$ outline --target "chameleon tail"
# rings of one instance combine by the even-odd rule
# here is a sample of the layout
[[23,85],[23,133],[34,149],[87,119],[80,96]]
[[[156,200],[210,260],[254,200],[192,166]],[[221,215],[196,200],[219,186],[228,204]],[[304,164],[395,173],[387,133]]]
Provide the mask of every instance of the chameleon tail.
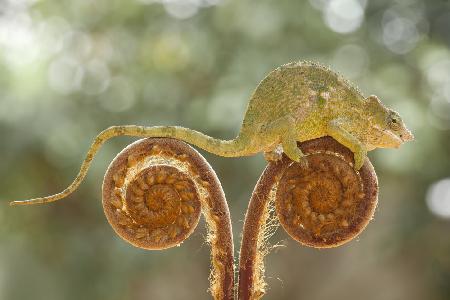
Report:
[[95,138],[93,143],[89,149],[78,174],[74,180],[66,189],[59,193],[49,196],[20,201],[16,201],[10,202],[10,205],[27,205],[47,203],[63,199],[75,191],[79,186],[85,177],[92,161],[94,157],[104,143],[111,138],[119,136],[130,136],[146,138],[147,137],[162,137],[178,139],[194,145],[209,152],[220,156],[233,157],[245,155],[243,147],[239,147],[240,145],[239,139],[225,141],[213,138],[199,132],[186,128],[174,126],[160,126],[150,127],[131,125],[125,126],[112,126],[103,131]]

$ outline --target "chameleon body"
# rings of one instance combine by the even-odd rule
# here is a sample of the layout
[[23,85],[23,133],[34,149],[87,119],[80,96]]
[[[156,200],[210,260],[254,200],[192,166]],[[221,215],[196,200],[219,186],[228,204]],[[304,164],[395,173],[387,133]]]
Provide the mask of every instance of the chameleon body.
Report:
[[302,152],[297,146],[297,141],[304,141],[329,135],[352,151],[355,159],[354,169],[360,169],[368,151],[378,148],[397,148],[404,142],[413,140],[413,136],[397,113],[384,106],[376,96],[363,97],[360,91],[339,75],[327,68],[315,63],[307,62],[297,62],[284,65],[270,72],[260,83],[251,97],[238,136],[232,140],[222,140],[213,138],[191,129],[175,126],[160,126],[150,127],[130,125],[126,126],[113,126],[100,133],[95,139],[81,167],[79,174],[71,185],[62,192],[51,196],[23,201],[15,201],[10,204],[29,204],[50,202],[66,197],[77,188],[85,176],[94,156],[104,142],[115,136],[156,137],[165,137],[179,139],[217,155],[227,157],[249,156],[263,151],[267,160],[278,160],[283,152],[291,159],[298,162],[305,162]]

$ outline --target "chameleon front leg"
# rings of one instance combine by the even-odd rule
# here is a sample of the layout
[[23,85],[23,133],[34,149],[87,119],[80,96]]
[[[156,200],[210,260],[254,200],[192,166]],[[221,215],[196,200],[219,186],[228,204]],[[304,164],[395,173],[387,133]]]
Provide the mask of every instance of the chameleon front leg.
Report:
[[[280,140],[283,151],[291,160],[305,164],[306,164],[306,160],[301,150],[297,147],[297,143],[295,131],[295,123],[293,117],[287,116],[276,120],[267,125],[260,134],[260,136],[264,137],[265,143],[272,144],[272,143]],[[265,152],[265,157],[270,159],[272,158],[276,159],[281,157],[279,149],[279,144],[278,146],[270,151]]]
[[367,150],[365,146],[355,137],[349,132],[345,129],[343,124],[345,124],[344,120],[340,119],[336,119],[329,122],[327,128],[327,134],[332,137],[340,143],[350,149],[354,154],[354,159],[355,163],[354,167],[357,171],[361,168],[367,155]]

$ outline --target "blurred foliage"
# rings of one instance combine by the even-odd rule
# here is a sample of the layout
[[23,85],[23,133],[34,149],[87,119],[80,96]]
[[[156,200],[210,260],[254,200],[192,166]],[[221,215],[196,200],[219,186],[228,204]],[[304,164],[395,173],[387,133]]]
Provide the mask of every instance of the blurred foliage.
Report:
[[[396,150],[376,150],[370,155],[379,176],[380,200],[375,218],[358,240],[336,249],[319,251],[297,245],[280,229],[273,239],[289,246],[269,255],[267,269],[269,286],[268,299],[450,299],[450,182],[450,128],[450,3],[444,0],[369,1],[365,0],[256,1],[220,0],[52,0],[0,0],[0,238],[0,299],[207,299],[209,251],[203,240],[206,231],[202,223],[192,237],[179,248],[161,252],[149,252],[132,247],[116,237],[103,215],[100,202],[101,179],[109,161],[133,138],[119,138],[107,144],[96,160],[86,182],[71,198],[53,205],[9,208],[7,201],[51,194],[60,191],[72,180],[93,137],[107,126],[125,124],[154,125],[179,125],[202,131],[215,137],[232,138],[237,132],[249,97],[260,80],[275,67],[294,60],[309,59],[329,65],[357,84],[366,95],[376,94],[389,106],[399,111],[416,136],[416,141]],[[252,190],[265,165],[262,157],[227,159],[204,154],[222,180],[232,213],[236,248],[238,248],[244,213]]]

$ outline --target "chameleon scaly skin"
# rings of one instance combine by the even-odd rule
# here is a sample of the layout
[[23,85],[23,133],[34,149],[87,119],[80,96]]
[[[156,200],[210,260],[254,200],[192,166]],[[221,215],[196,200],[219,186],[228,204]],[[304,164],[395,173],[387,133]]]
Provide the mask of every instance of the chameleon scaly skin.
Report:
[[99,134],[90,148],[77,176],[70,186],[60,193],[51,196],[22,201],[11,202],[12,205],[46,203],[64,198],[75,190],[84,178],[95,154],[108,139],[118,136],[153,137],[165,137],[179,139],[217,155],[227,157],[249,156],[263,151],[267,159],[272,160],[280,159],[282,150],[291,159],[298,162],[302,161],[303,154],[297,146],[297,141],[304,141],[329,135],[352,151],[355,159],[355,169],[360,169],[368,151],[378,148],[397,148],[404,142],[413,140],[413,136],[397,113],[384,106],[376,96],[364,97],[357,89],[339,75],[324,66],[310,62],[296,62],[281,66],[270,73],[260,83],[251,97],[239,134],[235,139],[227,141],[213,138],[191,129],[174,126],[160,126],[150,127],[130,125],[126,126],[112,126]]
[[360,170],[367,152],[379,147],[388,148],[397,148],[404,142],[412,140],[413,136],[397,113],[385,107],[376,96],[371,96],[365,99],[360,91],[339,75],[327,68],[313,62],[300,62],[287,64],[273,71],[259,84],[252,97],[245,115],[242,128],[238,139],[243,148],[249,153],[256,153],[261,151],[272,152],[277,145],[281,144],[285,153],[294,161],[299,161],[302,156],[301,150],[297,148],[296,141],[304,141],[329,135],[348,148],[355,154],[355,168]]

